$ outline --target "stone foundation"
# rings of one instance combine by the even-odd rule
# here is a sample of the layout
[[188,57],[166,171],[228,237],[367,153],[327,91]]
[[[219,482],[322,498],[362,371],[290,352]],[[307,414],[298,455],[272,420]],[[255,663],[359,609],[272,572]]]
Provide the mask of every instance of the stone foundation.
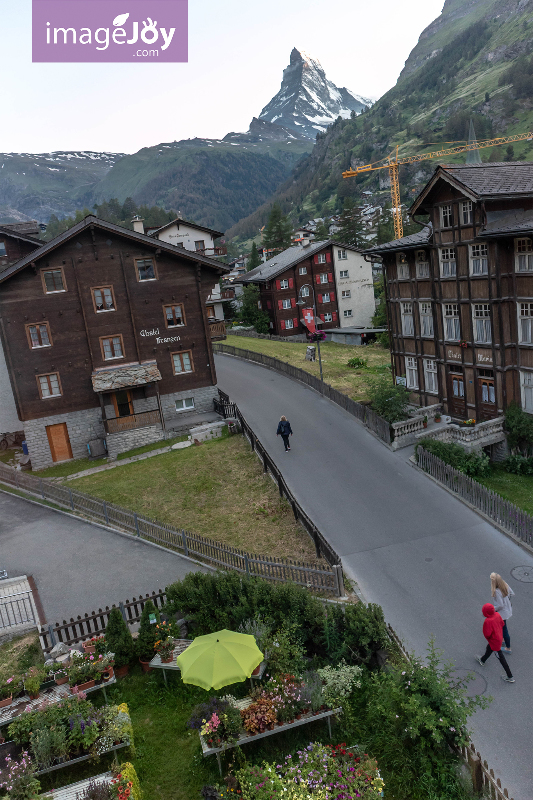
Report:
[[89,441],[99,438],[105,438],[105,434],[100,407],[79,411],[59,414],[26,421],[23,424],[32,465],[32,469],[42,469],[54,465],[49,445],[46,427],[66,422],[73,456],[74,460],[88,457],[87,445]]
[[131,430],[124,431],[114,434],[108,434],[106,438],[108,451],[108,456],[110,460],[116,459],[118,454],[162,440],[165,438],[161,425],[153,425]]

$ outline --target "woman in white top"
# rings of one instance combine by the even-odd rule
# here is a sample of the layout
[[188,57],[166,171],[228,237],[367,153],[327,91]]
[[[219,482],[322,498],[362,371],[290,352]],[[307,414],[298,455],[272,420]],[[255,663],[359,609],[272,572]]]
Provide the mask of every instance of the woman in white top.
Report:
[[491,592],[495,609],[500,615],[504,622],[503,631],[504,647],[502,644],[502,651],[505,653],[511,653],[510,644],[510,638],[507,626],[507,621],[512,615],[511,597],[515,595],[511,588],[503,579],[499,574],[493,572],[490,576],[491,580]]

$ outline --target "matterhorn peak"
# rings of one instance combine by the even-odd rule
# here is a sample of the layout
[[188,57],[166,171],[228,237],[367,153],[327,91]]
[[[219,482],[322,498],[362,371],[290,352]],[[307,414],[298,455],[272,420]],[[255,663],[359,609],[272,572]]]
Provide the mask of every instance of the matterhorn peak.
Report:
[[344,88],[339,88],[327,79],[325,72],[319,61],[305,51],[294,47],[291,53],[289,64],[284,71],[280,90],[260,114],[259,118],[297,131],[302,135],[314,140],[317,133],[323,131],[339,116],[346,118],[354,111],[359,114],[363,108],[372,104],[371,100],[360,96]]

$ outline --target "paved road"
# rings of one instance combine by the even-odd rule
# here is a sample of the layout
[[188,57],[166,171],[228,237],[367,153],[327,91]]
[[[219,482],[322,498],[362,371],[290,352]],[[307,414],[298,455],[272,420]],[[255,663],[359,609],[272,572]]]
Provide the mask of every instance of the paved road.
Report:
[[48,623],[52,624],[135,597],[161,589],[200,567],[178,555],[114,533],[39,505],[30,503],[12,495],[0,493],[0,567],[8,570],[9,577],[26,574],[34,577]]
[[[533,760],[530,753],[533,736],[533,640],[530,633],[533,614],[533,583],[518,582],[510,573],[518,565],[533,565],[533,557],[407,463],[402,452],[392,453],[346,412],[308,388],[267,369],[227,356],[217,356],[216,364],[219,386],[231,396],[280,468],[295,495],[343,559],[344,567],[353,574],[367,600],[381,604],[388,620],[413,651],[422,656],[431,634],[457,669],[476,671],[476,687],[495,698],[488,710],[478,712],[473,721],[474,742],[515,800],[527,800],[533,796]],[[513,653],[508,657],[517,680],[512,686],[500,680],[501,668],[493,656],[484,669],[474,662],[474,654],[484,652],[481,606],[490,600],[490,571],[500,572],[516,593],[510,629]],[[275,433],[280,414],[288,416],[294,432],[288,455]]]

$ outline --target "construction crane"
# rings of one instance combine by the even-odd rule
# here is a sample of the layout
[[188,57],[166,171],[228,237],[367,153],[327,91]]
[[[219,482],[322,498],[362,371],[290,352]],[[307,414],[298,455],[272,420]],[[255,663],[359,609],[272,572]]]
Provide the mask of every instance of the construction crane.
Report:
[[403,228],[398,170],[400,165],[416,163],[426,160],[506,144],[533,139],[533,131],[527,133],[495,138],[489,140],[475,141],[445,149],[399,158],[398,153],[398,147],[388,156],[380,161],[365,165],[342,172],[343,178],[349,178],[366,172],[384,169],[388,169],[389,171],[395,239],[403,238]]

